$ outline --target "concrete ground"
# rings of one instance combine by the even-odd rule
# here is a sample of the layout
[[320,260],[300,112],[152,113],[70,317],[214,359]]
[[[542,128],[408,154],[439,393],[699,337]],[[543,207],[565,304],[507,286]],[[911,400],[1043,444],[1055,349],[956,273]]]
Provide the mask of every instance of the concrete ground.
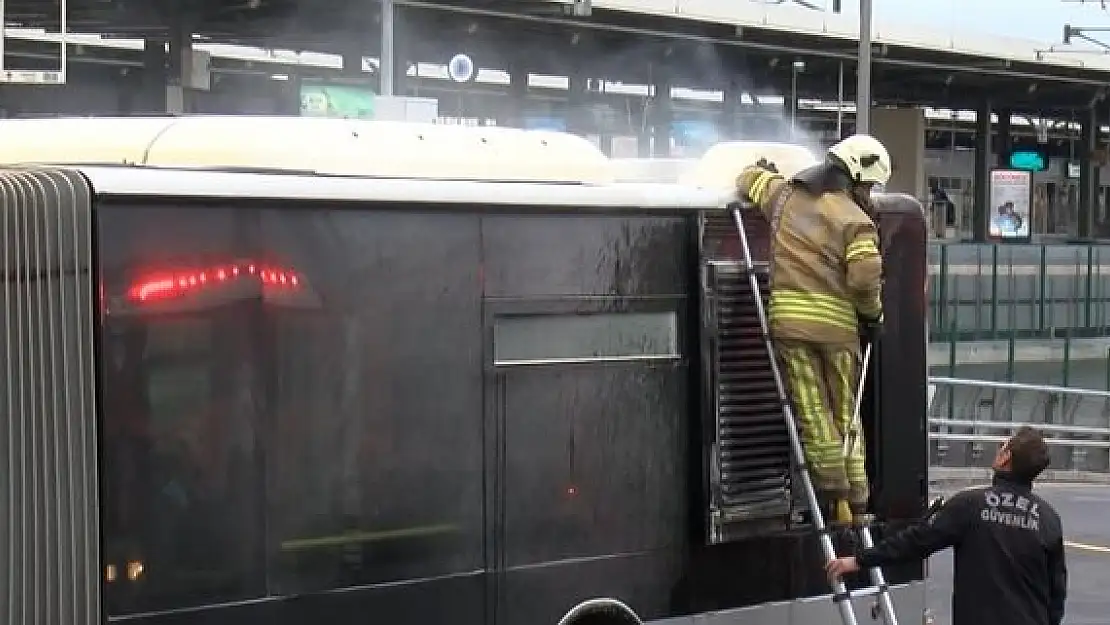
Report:
[[[1042,496],[1055,506],[1063,519],[1068,550],[1069,592],[1064,625],[1104,625],[1110,621],[1110,486],[1095,484],[1070,484],[1046,483],[1037,487]],[[952,554],[946,551],[936,555],[930,560],[930,606],[936,618],[936,625],[951,625],[949,605],[952,580]]]

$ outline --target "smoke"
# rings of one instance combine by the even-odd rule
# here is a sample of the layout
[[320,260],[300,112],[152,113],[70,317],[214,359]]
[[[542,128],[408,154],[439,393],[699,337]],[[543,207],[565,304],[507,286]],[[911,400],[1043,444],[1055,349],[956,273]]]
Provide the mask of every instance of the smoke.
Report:
[[[411,62],[443,66],[457,52],[473,58],[478,82],[453,83],[449,80],[422,79],[415,91],[403,75],[396,76],[404,94],[438,99],[440,115],[455,122],[480,124],[493,119],[500,125],[563,130],[585,135],[614,157],[700,158],[712,144],[726,140],[754,140],[795,143],[819,155],[830,141],[805,127],[803,112],[792,116],[788,92],[767,87],[765,65],[755,72],[744,71],[745,63],[766,64],[770,58],[729,46],[578,28],[553,19],[507,18],[399,4],[395,9],[396,53]],[[586,88],[585,93],[572,98],[568,84],[530,87],[527,103],[519,108],[503,96],[489,97],[489,92],[507,87],[512,59],[533,60],[532,72],[576,77]],[[359,40],[373,39],[379,24],[372,24],[355,39],[350,30],[327,34],[330,49],[356,48]],[[725,102],[724,91],[731,85],[743,85],[757,83],[735,106]],[[442,58],[423,58],[410,54],[407,42],[440,42],[420,45],[427,57],[430,49]],[[673,96],[669,105],[662,100],[672,94],[654,93],[653,83],[669,81]],[[792,58],[782,57],[776,73],[789,75]],[[495,74],[503,81],[497,87],[481,81]],[[351,14],[350,21],[374,21]],[[471,8],[480,10],[484,3],[472,3]]]
[[[791,95],[766,86],[740,87],[759,83],[755,77],[737,73],[737,51],[732,48],[703,44],[629,41],[626,46],[615,51],[608,49],[603,68],[622,68],[635,84],[620,81],[620,74],[592,80],[589,102],[570,108],[566,116],[587,119],[586,134],[595,134],[613,143],[602,147],[616,157],[699,158],[715,143],[732,140],[783,142],[802,146],[816,154],[821,154],[833,140],[806,128],[806,119],[813,112],[790,107]],[[672,93],[656,93],[652,83],[668,83]],[[656,145],[663,134],[663,129],[668,139],[668,145]],[[735,95],[741,96],[738,102],[725,101]]]
[[[422,77],[414,81],[397,71],[398,94],[438,99],[440,116],[515,126],[563,129],[595,138],[613,156],[699,158],[712,143],[732,139],[793,142],[820,153],[826,141],[797,124],[792,127],[790,109],[782,105],[787,94],[764,87],[754,89],[759,105],[745,97],[728,119],[723,118],[724,90],[731,84],[747,84],[755,77],[742,70],[742,51],[728,46],[601,31],[535,18],[503,18],[400,3],[395,8],[395,53],[412,67],[421,64]],[[343,13],[321,14],[300,3],[248,10],[254,3],[247,0],[195,18],[198,31],[209,38],[193,42],[196,48],[231,39],[231,31],[246,29],[249,20],[252,37],[238,36],[236,44],[264,46],[279,42],[284,49],[336,56],[356,52],[375,58],[380,25],[376,12],[358,4],[344,3]],[[207,113],[290,113],[299,110],[300,85],[288,76],[296,75],[307,83],[346,84],[378,90],[376,72],[345,71],[293,61],[284,66],[227,57],[213,59],[214,72],[211,90],[189,92],[189,111]],[[15,112],[45,114],[61,107],[69,114],[141,112],[158,100],[150,94],[165,94],[160,85],[149,85],[141,68],[91,65],[75,60],[83,87],[96,83],[97,96],[66,98],[26,96],[6,105]],[[578,102],[568,104],[568,91],[552,86],[531,88],[524,110],[515,110],[505,95],[512,59],[534,59],[534,72],[581,76],[589,90]],[[429,76],[423,71],[435,65],[445,75],[444,66],[455,52],[470,55],[478,69],[475,80],[463,84]],[[648,86],[666,76],[675,94],[669,106]],[[660,128],[657,114],[670,107],[670,121]],[[492,7],[492,3],[461,3],[471,8]],[[139,62],[142,54],[128,51],[127,56]],[[161,22],[175,16],[156,13]],[[496,73],[501,84],[486,80]]]

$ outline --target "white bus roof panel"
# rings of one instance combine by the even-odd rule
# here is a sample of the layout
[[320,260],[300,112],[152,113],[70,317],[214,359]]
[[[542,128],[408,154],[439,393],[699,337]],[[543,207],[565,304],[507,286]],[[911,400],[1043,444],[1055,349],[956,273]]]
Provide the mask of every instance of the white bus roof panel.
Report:
[[617,181],[624,182],[662,182],[675,183],[679,181],[686,172],[696,165],[697,160],[688,158],[613,158],[612,162]]
[[702,210],[723,208],[729,201],[728,193],[682,185],[616,183],[613,163],[588,140],[559,132],[297,117],[238,116],[188,116],[184,117],[29,119],[0,120],[0,164],[73,166],[86,173],[100,195],[387,202],[402,204],[481,205]]
[[594,184],[612,182],[615,176],[608,158],[587,139],[565,133],[486,127],[480,128],[411,123],[296,117],[242,116],[188,116],[184,117],[19,119],[0,120],[0,164],[129,164],[178,167],[275,169],[326,174],[406,178],[523,181]]
[[370,202],[437,205],[445,207],[464,205],[543,207],[559,208],[679,210],[721,210],[733,199],[727,194],[673,184],[616,183],[601,185],[589,185],[396,179],[237,172],[204,171],[139,167],[105,167],[84,166],[78,167],[89,179],[98,196],[151,196],[193,198],[257,199],[350,202]]

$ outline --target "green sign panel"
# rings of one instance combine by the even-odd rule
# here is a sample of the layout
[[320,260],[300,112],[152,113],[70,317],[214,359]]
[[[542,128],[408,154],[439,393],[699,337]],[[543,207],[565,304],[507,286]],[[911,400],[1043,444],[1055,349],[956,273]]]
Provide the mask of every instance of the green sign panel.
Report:
[[1010,158],[1010,167],[1016,170],[1033,171],[1042,171],[1047,169],[1047,165],[1046,160],[1043,154],[1037,151],[1025,150],[1018,150],[1011,153]]
[[302,85],[300,92],[301,115],[306,116],[357,119],[374,119],[374,100],[376,95],[371,89],[342,85]]

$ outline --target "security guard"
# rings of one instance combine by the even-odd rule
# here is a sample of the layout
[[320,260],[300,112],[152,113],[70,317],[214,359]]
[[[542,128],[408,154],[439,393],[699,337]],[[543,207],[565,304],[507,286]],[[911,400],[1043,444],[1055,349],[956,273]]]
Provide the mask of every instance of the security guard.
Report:
[[824,162],[797,173],[789,182],[764,160],[745,169],[737,179],[737,193],[758,206],[771,225],[772,253],[769,313],[772,338],[800,424],[805,457],[824,507],[835,507],[835,515],[841,523],[865,512],[869,493],[862,436],[845,459],[842,440],[852,422],[856,390],[860,374],[860,330],[871,341],[879,335],[882,323],[881,285],[882,267],[877,230],[870,215],[872,187],[886,185],[892,172],[889,154],[881,142],[867,135],[853,135],[829,148]]
[[1064,615],[1067,586],[1067,572],[1061,519],[1050,504],[1032,492],[1032,483],[1049,464],[1048,448],[1040,432],[1028,426],[1020,428],[998,451],[992,466],[995,472],[992,485],[961,491],[948,500],[931,518],[891,536],[871,549],[862,550],[857,556],[835,559],[826,568],[831,577],[853,573],[863,568],[882,567],[925,558],[947,546],[955,549],[952,607],[952,625],[1060,625]]

